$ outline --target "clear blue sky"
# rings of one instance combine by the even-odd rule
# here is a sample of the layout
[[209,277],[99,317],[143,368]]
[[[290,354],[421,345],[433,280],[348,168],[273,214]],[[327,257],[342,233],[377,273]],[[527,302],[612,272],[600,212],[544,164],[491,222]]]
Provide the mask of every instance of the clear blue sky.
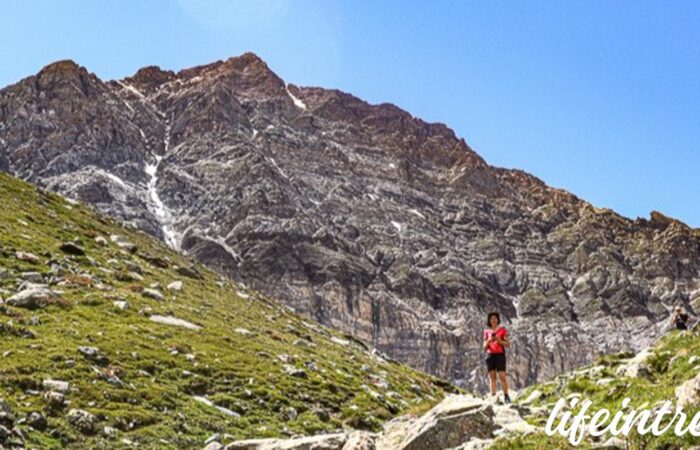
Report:
[[554,186],[564,188],[599,206],[610,207],[629,217],[646,216],[653,208],[700,228],[700,184],[696,175],[700,165],[700,1],[482,1],[478,2],[261,0],[220,2],[211,0],[147,1],[1,1],[0,6],[0,87],[16,81],[56,59],[72,58],[105,79],[124,77],[146,64],[178,69],[252,51],[258,54],[287,82],[343,89],[371,102],[391,102],[424,119],[448,124],[491,164],[525,169]]

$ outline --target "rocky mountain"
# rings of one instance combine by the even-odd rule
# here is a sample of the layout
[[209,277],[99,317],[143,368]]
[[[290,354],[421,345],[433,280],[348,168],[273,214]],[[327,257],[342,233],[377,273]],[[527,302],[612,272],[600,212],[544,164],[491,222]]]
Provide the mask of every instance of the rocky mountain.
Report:
[[402,412],[429,408],[454,390],[449,384],[384,358],[358,341],[315,324],[278,303],[245,288],[182,256],[149,235],[125,228],[79,204],[75,204],[4,174],[0,174],[0,331],[0,448],[173,448],[201,448],[210,443],[226,444],[237,439],[343,432],[345,428],[372,431]]
[[249,54],[177,72],[147,66],[126,79],[106,82],[71,61],[54,62],[35,75],[0,90],[0,168],[38,185],[93,205],[101,211],[153,235],[220,272],[284,302],[297,311],[353,336],[401,361],[475,390],[484,388],[481,337],[486,311],[501,311],[514,338],[508,361],[516,387],[543,380],[589,362],[600,353],[644,347],[657,336],[672,304],[682,303],[692,310],[700,297],[700,231],[654,211],[649,219],[629,220],[610,210],[597,208],[565,191],[552,188],[526,172],[491,167],[448,127],[423,121],[390,104],[372,105],[341,91],[285,84],[257,55]]

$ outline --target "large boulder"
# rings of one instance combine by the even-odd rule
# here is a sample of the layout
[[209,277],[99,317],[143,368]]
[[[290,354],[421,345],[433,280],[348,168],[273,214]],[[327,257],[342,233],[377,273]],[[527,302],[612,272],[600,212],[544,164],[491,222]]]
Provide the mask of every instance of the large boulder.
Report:
[[42,308],[51,302],[58,295],[43,285],[28,285],[25,289],[7,299],[6,302],[8,305],[31,309]]
[[467,395],[452,395],[445,399],[427,414],[414,421],[403,421],[402,426],[396,427],[388,426],[386,432],[377,443],[377,450],[385,449],[408,450],[442,449],[453,448],[473,439],[491,439],[498,427],[495,423],[493,406],[485,400]]

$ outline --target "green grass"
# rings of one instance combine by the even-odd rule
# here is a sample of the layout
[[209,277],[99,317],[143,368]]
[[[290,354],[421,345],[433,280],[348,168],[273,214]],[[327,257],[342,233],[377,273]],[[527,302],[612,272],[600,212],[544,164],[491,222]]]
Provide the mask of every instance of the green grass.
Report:
[[[0,307],[0,394],[10,405],[18,419],[36,410],[47,416],[50,427],[43,433],[20,425],[28,434],[28,448],[120,448],[123,438],[147,448],[201,448],[204,439],[217,432],[231,439],[326,432],[349,426],[376,430],[386,420],[408,410],[423,410],[439,401],[450,387],[443,382],[400,365],[373,357],[358,344],[342,345],[330,341],[331,336],[343,337],[295,314],[281,306],[196,264],[201,280],[177,274],[176,267],[190,267],[193,263],[145,234],[124,228],[81,205],[74,205],[9,176],[0,173],[0,266],[12,275],[0,282],[0,295],[5,299],[19,290],[18,276],[28,271],[51,272],[51,263],[62,266],[55,274],[51,289],[63,292],[60,298],[43,309],[31,310],[7,306]],[[51,409],[42,395],[42,380],[49,378],[71,382],[72,390],[65,395],[70,404],[62,409]],[[89,436],[74,429],[64,418],[70,408],[85,409],[100,418],[98,432]],[[155,323],[148,319],[151,314],[171,315],[202,326],[200,331]],[[123,250],[110,241],[105,247],[94,242],[97,235],[108,239],[113,234],[119,234],[139,248],[135,254]],[[95,346],[109,363],[90,362],[76,350],[80,346]],[[85,256],[67,256],[59,250],[60,243],[77,240],[86,252]],[[139,290],[157,282],[165,298],[164,302],[143,297]],[[205,396],[216,404],[241,414],[233,418],[193,399],[194,395]],[[43,259],[38,265],[15,258],[16,251],[32,252]],[[285,372],[285,363],[305,370],[309,378],[292,377]],[[119,430],[116,440],[109,440],[99,432],[107,425]],[[164,287],[177,279],[184,283],[183,292],[170,292]],[[371,374],[384,378],[390,387],[374,386]],[[115,300],[126,300],[131,308],[122,311],[113,306]],[[124,275],[139,266],[142,282]],[[111,384],[105,377],[105,372],[116,374],[121,384]],[[233,331],[242,327],[254,333],[251,337]],[[167,269],[151,263],[155,257],[166,263]],[[382,395],[374,397],[367,392],[367,387]]]
[[[574,373],[561,375],[550,382],[530,387],[519,396],[522,402],[532,391],[538,390],[544,394],[531,406],[543,408],[544,413],[533,414],[526,418],[530,423],[544,428],[549,413],[557,401],[572,394],[579,394],[582,398],[591,400],[593,404],[590,410],[592,413],[604,407],[614,413],[620,410],[622,399],[631,398],[631,408],[640,409],[650,409],[667,400],[672,401],[675,405],[675,389],[684,382],[696,376],[700,371],[700,359],[691,365],[689,361],[692,356],[700,357],[700,337],[687,332],[681,333],[675,331],[663,337],[655,346],[652,354],[645,363],[650,375],[633,378],[624,378],[617,375],[616,370],[631,354],[608,355],[599,357],[595,363],[587,368],[600,367],[596,375]],[[577,447],[570,446],[561,436],[549,437],[544,432],[526,436],[519,436],[498,440],[492,449],[526,449],[589,448],[595,443],[589,438]],[[700,444],[700,439],[689,434],[683,437],[676,437],[671,430],[660,436],[632,434],[626,441],[627,450],[676,449],[689,448]],[[690,420],[700,409],[700,404],[683,408]],[[611,383],[597,384],[597,379],[612,379]],[[603,436],[602,441],[606,440],[612,436]]]

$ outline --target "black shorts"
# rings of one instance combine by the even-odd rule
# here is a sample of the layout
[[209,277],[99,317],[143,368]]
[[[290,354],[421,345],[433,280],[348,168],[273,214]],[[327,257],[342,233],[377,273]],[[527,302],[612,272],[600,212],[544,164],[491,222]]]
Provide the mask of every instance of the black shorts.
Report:
[[487,355],[486,362],[487,368],[490,373],[490,371],[505,372],[506,370],[506,358],[505,353],[493,353]]

